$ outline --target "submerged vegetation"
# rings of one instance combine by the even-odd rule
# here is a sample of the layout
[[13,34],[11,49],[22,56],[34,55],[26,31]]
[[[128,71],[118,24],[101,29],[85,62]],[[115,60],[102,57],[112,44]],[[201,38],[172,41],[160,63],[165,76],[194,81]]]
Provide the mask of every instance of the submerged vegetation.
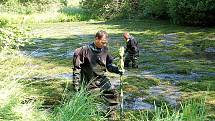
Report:
[[[31,40],[35,44],[28,44],[18,49],[22,51],[15,51],[9,55],[6,53],[3,55],[5,51],[1,51],[1,72],[2,82],[2,94],[14,94],[17,96],[9,96],[7,102],[13,101],[5,106],[0,107],[5,112],[1,114],[2,119],[7,119],[16,118],[21,120],[25,120],[23,115],[16,112],[14,108],[19,105],[31,109],[31,113],[28,112],[29,120],[33,120],[34,116],[40,115],[42,120],[65,120],[70,119],[72,114],[75,113],[73,118],[77,119],[81,116],[90,120],[105,120],[95,107],[98,102],[91,102],[95,99],[82,92],[75,94],[72,90],[70,73],[71,75],[71,54],[74,49],[84,43],[90,42],[93,38],[93,34],[97,29],[101,28],[101,23],[97,22],[87,23],[83,22],[63,24],[65,23],[49,24],[41,24],[30,25],[33,30],[32,32],[40,34],[40,38],[32,38]],[[213,109],[214,105],[214,86],[213,66],[214,62],[208,58],[202,57],[197,59],[194,52],[189,57],[178,60],[181,56],[171,51],[179,51],[177,45],[172,49],[164,46],[159,42],[166,41],[160,37],[162,32],[156,32],[153,28],[157,26],[155,21],[151,21],[151,24],[155,23],[152,29],[143,31],[142,33],[138,32],[139,28],[136,26],[133,33],[138,39],[142,48],[146,49],[140,56],[140,68],[136,70],[129,69],[125,78],[125,83],[124,90],[126,95],[130,95],[124,100],[134,104],[130,100],[137,98],[145,98],[144,102],[152,105],[157,104],[156,112],[150,111],[133,111],[126,108],[125,118],[129,120],[140,120],[144,119],[149,120],[171,120],[175,119],[186,120],[184,116],[188,114],[189,108],[196,107],[196,111],[204,106],[205,112],[191,113],[196,115],[188,115],[190,116],[203,115],[208,119],[214,120],[214,113]],[[122,23],[114,22],[103,23],[102,29],[109,31],[111,38],[110,43],[111,53],[115,54],[115,47],[123,44],[120,36],[123,30],[123,26],[127,24],[127,30],[133,29],[134,23],[127,21],[122,21]],[[182,103],[178,105],[176,110],[171,106],[172,102],[165,98],[171,90],[166,90],[174,79],[176,85],[183,94],[181,99]],[[175,28],[175,32],[179,31],[178,36],[182,40],[190,36],[186,34],[181,34],[180,26]],[[165,33],[170,31],[163,28],[169,27],[174,28],[166,23],[158,29]],[[69,35],[60,29],[70,30],[71,26],[75,30],[79,30]],[[164,94],[154,95],[153,91],[160,88],[165,92]],[[202,35],[206,38],[211,37],[212,29]],[[159,49],[167,50],[171,53],[168,58],[162,51],[158,51]],[[197,101],[197,99],[203,96],[208,97],[203,101]],[[87,107],[93,107],[88,109],[78,106],[86,103]],[[196,75],[192,78],[192,73],[202,74],[201,78]],[[140,28],[147,28],[148,25],[142,25]],[[45,33],[42,31],[48,28],[51,28]],[[167,74],[165,79],[161,74]],[[153,55],[160,52],[160,56]],[[192,101],[185,101],[191,98],[193,98]],[[143,22],[138,21],[135,24],[139,24]],[[4,91],[11,91],[6,88],[11,89],[12,93]],[[87,26],[87,30],[81,26]],[[191,47],[184,44],[183,47]],[[195,38],[199,38],[197,33]],[[172,92],[177,91],[173,88]],[[180,43],[178,46],[182,46]],[[116,78],[113,74],[113,78]],[[163,85],[162,89],[160,85]],[[168,112],[170,114],[164,114]],[[186,29],[191,30],[191,28]],[[179,42],[184,43],[184,41]],[[169,98],[173,100],[174,98]]]
[[160,107],[155,107],[154,111],[142,111],[130,112],[127,114],[129,118],[129,120],[136,121],[173,121],[205,121],[206,119],[205,113],[206,115],[205,106],[205,99],[201,99],[198,101],[190,100],[181,105],[179,109],[175,110],[176,109],[171,109],[165,104],[164,104]]
[[[140,46],[139,69],[127,69],[124,76],[125,120],[144,121],[211,121],[215,120],[215,50],[215,27],[192,27],[173,25],[167,21],[144,19],[148,16],[158,18],[166,18],[166,7],[162,8],[164,2],[157,0],[153,0],[150,2],[140,0],[140,6],[145,6],[145,9],[139,9],[145,13],[144,17],[138,16],[142,20],[133,20],[132,17],[134,8],[129,7],[131,3],[127,2],[123,4],[125,8],[118,9],[124,11],[114,15],[109,14],[116,10],[111,8],[119,4],[110,4],[108,11],[101,8],[104,13],[109,13],[103,18],[99,18],[98,14],[102,11],[93,14],[87,7],[91,6],[92,1],[82,1],[82,9],[79,5],[80,0],[4,0],[0,2],[0,14],[0,104],[0,120],[35,121],[102,121],[108,120],[104,117],[107,115],[102,108],[101,102],[96,99],[100,96],[91,94],[84,89],[77,93],[73,92],[71,62],[74,49],[93,41],[94,35],[97,31],[102,29],[107,31],[110,37],[108,46],[110,53],[114,56],[115,62],[118,61],[118,48],[125,45],[121,34],[128,30],[138,41]],[[119,77],[113,74],[107,73],[113,83],[118,84]],[[118,18],[124,18],[124,12],[128,12],[128,19],[118,20]],[[156,3],[160,3],[157,9],[152,6]],[[112,21],[95,21],[100,20],[111,19],[113,17]],[[95,9],[100,6],[94,3]],[[188,14],[186,19],[193,15]],[[170,11],[171,16],[176,15]],[[119,119],[119,112],[117,112],[117,118]],[[198,8],[202,8],[200,2]],[[107,4],[108,1],[102,3]],[[184,22],[188,23],[192,20]]]

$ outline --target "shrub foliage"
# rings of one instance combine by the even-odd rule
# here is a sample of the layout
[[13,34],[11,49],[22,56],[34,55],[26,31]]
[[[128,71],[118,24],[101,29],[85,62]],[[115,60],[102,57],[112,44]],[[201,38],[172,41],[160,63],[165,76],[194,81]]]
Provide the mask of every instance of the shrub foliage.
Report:
[[99,0],[82,0],[81,4],[83,9],[85,9],[95,17],[106,19],[121,18],[149,18],[168,19],[172,21],[172,22],[176,24],[197,25],[215,25],[215,5],[213,0],[105,0],[107,1]]

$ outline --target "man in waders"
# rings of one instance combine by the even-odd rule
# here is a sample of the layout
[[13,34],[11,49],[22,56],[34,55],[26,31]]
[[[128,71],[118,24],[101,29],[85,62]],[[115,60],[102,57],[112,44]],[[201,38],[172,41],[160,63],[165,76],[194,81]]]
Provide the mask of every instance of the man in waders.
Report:
[[73,69],[74,79],[73,83],[76,90],[80,90],[80,86],[84,86],[85,87],[89,90],[100,89],[101,93],[101,98],[106,102],[104,103],[108,106],[109,118],[109,119],[114,120],[115,120],[115,111],[117,107],[118,103],[118,94],[116,90],[117,89],[114,89],[109,80],[104,74],[107,71],[122,75],[124,73],[123,72],[119,70],[120,69],[112,64],[113,59],[108,53],[107,43],[108,41],[108,36],[107,32],[101,30],[96,33],[95,37],[95,41],[88,45],[76,49],[74,53],[73,62],[74,67]]
[[138,68],[138,64],[139,50],[138,43],[136,39],[127,32],[126,31],[123,35],[124,38],[126,42],[126,46],[125,53],[126,54],[125,58],[124,67],[129,67],[130,61],[132,64],[132,68]]

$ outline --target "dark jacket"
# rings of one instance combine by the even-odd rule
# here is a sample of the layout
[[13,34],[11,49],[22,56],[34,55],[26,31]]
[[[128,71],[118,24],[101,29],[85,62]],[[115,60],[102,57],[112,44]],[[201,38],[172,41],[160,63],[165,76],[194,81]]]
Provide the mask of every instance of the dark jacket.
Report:
[[130,54],[140,55],[139,54],[139,49],[137,40],[132,36],[130,36],[127,42],[126,49],[125,53],[126,52]]
[[73,59],[73,63],[74,67],[73,70],[74,76],[80,76],[79,83],[83,83],[87,84],[91,81],[92,81],[98,77],[102,77],[106,71],[107,70],[114,73],[120,73],[120,72],[117,66],[112,65],[113,58],[108,54],[108,48],[106,47],[100,48],[96,48],[95,44],[93,43],[90,44],[82,47],[75,50]]

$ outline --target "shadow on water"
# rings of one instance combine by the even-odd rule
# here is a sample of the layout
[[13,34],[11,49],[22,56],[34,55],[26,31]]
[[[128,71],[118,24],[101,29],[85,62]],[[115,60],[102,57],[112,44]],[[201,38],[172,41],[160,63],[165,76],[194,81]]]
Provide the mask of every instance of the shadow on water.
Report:
[[99,25],[110,25],[112,29],[122,29],[123,31],[136,32],[142,32],[147,30],[154,31],[165,34],[171,33],[182,32],[201,32],[214,31],[214,28],[208,27],[197,27],[183,26],[171,24],[169,21],[161,20],[143,19],[145,20],[133,20],[126,19],[122,20],[101,22],[95,22],[90,24]]

